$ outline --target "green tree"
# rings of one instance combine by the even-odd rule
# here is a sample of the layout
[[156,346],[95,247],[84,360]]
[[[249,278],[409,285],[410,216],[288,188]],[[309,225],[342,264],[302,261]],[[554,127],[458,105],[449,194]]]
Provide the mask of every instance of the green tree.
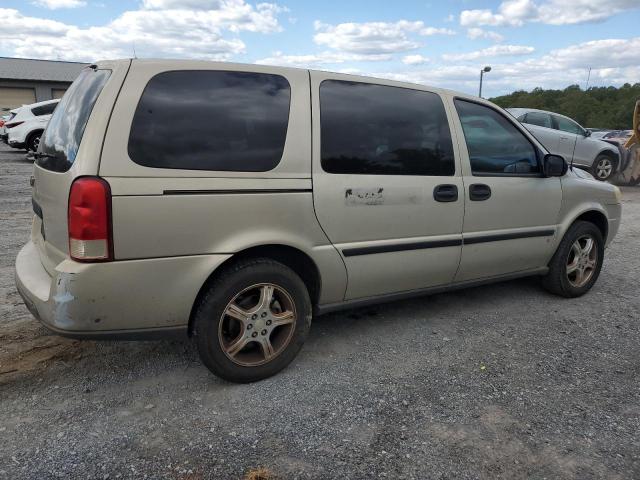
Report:
[[592,87],[584,91],[577,85],[572,85],[562,90],[546,90],[538,87],[529,92],[520,90],[507,95],[492,98],[491,101],[504,108],[514,107],[533,108],[555,112],[571,117],[585,127],[613,129],[632,129],[632,116],[636,100],[640,99],[640,83],[631,84],[627,83],[620,88],[612,87]]

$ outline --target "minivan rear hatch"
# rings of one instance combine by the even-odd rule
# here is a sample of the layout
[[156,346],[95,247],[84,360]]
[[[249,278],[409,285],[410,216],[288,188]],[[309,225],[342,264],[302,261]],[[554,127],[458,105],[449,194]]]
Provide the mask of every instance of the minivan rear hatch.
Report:
[[68,243],[67,211],[70,187],[75,179],[82,176],[97,175],[102,143],[112,108],[131,61],[105,62],[85,68],[67,91],[52,115],[41,139],[35,162],[32,193],[34,216],[32,240],[38,248],[43,265],[51,275],[58,263],[68,257],[69,250]]

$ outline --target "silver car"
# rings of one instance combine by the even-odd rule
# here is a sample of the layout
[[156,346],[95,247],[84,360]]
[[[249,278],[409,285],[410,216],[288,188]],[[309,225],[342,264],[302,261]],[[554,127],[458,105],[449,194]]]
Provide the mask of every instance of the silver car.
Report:
[[273,375],[291,362],[306,339],[314,316],[333,311],[526,276],[540,276],[548,291],[567,298],[583,295],[595,284],[603,264],[605,249],[617,233],[621,216],[620,190],[569,167],[563,158],[552,154],[512,116],[486,100],[446,90],[375,78],[279,67],[207,62],[133,59],[101,62],[84,70],[63,97],[42,136],[33,172],[33,232],[16,259],[17,288],[30,311],[54,333],[79,338],[146,338],[176,333],[195,338],[204,364],[224,379],[246,383]]
[[588,171],[598,180],[608,180],[620,165],[620,155],[618,149],[594,136],[591,131],[586,129],[570,118],[556,113],[534,109],[520,108],[508,108],[507,110],[513,115],[552,153],[563,156],[570,163]]

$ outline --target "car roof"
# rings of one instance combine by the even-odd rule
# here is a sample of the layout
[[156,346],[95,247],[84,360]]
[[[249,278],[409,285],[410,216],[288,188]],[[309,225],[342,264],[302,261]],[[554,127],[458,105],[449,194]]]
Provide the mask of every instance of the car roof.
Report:
[[522,107],[511,107],[506,109],[507,111],[512,112],[517,112],[518,114],[523,113],[536,112],[548,114],[558,116],[572,121],[578,124],[578,122],[570,117],[554,112],[539,109]]
[[179,68],[192,69],[196,69],[200,66],[206,66],[217,65],[222,69],[226,66],[232,66],[238,68],[245,68],[249,70],[257,68],[268,68],[273,72],[302,71],[328,73],[349,81],[359,81],[367,83],[377,82],[381,82],[387,85],[408,88],[414,88],[417,86],[423,88],[427,88],[432,92],[470,99],[479,102],[495,105],[484,99],[457,91],[444,88],[435,87],[428,85],[395,80],[390,78],[384,78],[365,75],[359,75],[336,72],[324,70],[255,64],[228,62],[221,62],[202,60],[170,59],[117,59],[115,60],[104,60],[94,63],[99,68],[107,68],[121,62],[132,62],[132,66],[138,64],[152,63],[161,64],[169,70]]
[[23,107],[27,107],[32,108],[44,105],[46,105],[54,103],[57,103],[61,100],[59,99],[55,99],[51,100],[48,100],[34,103],[26,105],[23,105]]

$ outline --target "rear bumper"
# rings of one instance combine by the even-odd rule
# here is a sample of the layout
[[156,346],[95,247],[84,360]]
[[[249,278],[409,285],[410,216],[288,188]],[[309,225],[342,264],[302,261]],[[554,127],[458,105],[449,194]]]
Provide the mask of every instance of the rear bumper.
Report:
[[30,241],[20,251],[16,260],[16,286],[30,312],[47,328],[58,334],[75,338],[106,339],[144,339],[186,333],[192,307],[200,289],[213,270],[229,257],[228,255],[208,255],[86,264],[65,260],[55,267],[55,274],[51,276],[42,265],[37,247]]

